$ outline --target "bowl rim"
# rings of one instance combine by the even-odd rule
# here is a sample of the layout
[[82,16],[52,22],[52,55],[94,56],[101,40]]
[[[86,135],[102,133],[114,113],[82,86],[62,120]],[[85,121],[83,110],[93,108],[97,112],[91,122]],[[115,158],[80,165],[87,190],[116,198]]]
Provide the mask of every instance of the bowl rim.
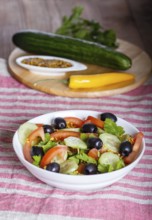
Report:
[[[145,140],[143,137],[142,144],[142,149],[140,153],[136,159],[130,164],[118,170],[113,171],[108,173],[103,173],[88,175],[70,175],[66,174],[58,173],[51,172],[38,167],[32,164],[25,159],[23,153],[21,156],[18,151],[17,153],[17,149],[16,145],[20,144],[20,147],[22,147],[20,143],[19,144],[18,133],[18,129],[17,129],[14,134],[12,144],[13,142],[13,148],[16,154],[19,159],[24,165],[28,169],[27,167],[34,169],[37,171],[46,175],[46,174],[53,177],[59,177],[57,176],[64,177],[66,181],[66,179],[79,179],[79,178],[88,180],[93,176],[97,177],[102,176],[104,179],[104,177],[108,177],[110,173],[115,174],[113,173],[117,174],[121,173],[129,168],[129,171],[135,167],[135,166],[139,161],[142,157],[145,151]],[[88,110],[65,110],[61,111],[56,111],[40,115],[31,119],[25,122],[33,122],[31,121],[36,120],[39,118],[51,115],[53,116],[55,113],[58,114],[65,113],[65,114],[70,112],[75,113],[84,113],[89,112],[95,114],[100,114],[103,112]],[[137,132],[139,132],[139,130],[132,124],[124,119],[117,116],[117,119],[124,122],[125,123],[130,126]],[[17,144],[16,142],[16,138],[18,142]],[[90,185],[92,184],[91,182]],[[88,183],[89,185],[89,182]]]

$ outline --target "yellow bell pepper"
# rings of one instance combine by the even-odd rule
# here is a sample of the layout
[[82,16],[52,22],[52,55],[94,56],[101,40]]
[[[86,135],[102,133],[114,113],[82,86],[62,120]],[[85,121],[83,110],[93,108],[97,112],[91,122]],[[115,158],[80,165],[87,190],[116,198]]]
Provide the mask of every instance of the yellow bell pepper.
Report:
[[133,74],[129,73],[100,73],[102,74],[88,75],[71,75],[69,79],[69,88],[74,89],[91,89],[100,88],[108,86],[113,86],[114,84],[117,89],[117,83],[118,85],[118,89],[122,83],[122,85],[127,85],[131,84],[135,81],[135,77]]

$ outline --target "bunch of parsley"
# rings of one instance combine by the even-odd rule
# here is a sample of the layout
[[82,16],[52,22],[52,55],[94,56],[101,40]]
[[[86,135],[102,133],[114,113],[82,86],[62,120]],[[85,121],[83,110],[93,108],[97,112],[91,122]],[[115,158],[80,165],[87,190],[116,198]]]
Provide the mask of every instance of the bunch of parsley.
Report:
[[69,36],[76,38],[82,39],[98,43],[112,48],[116,48],[118,46],[116,42],[116,38],[117,39],[115,31],[111,29],[107,30],[103,30],[105,29],[97,22],[93,20],[88,20],[81,17],[83,11],[83,7],[79,6],[78,6],[74,8],[73,7],[72,13],[69,17],[65,16],[62,18],[62,22],[61,26],[57,29],[55,33],[57,34]]

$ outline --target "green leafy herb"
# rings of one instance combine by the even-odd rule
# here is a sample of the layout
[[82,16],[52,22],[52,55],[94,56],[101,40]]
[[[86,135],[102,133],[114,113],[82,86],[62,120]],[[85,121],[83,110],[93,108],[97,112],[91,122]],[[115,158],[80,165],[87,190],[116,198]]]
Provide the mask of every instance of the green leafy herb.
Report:
[[56,142],[49,140],[51,141],[49,141],[44,145],[42,146],[43,148],[44,153],[46,153],[48,150],[56,145]]
[[56,142],[50,140],[50,134],[49,133],[45,133],[45,137],[44,141],[42,141],[37,145],[40,146],[43,148],[44,153],[46,153],[48,150],[56,145]]
[[123,127],[119,126],[112,120],[108,118],[107,118],[104,123],[104,128],[105,132],[115,135],[120,139],[122,135],[123,135],[125,131],[124,131]]
[[99,164],[98,166],[98,170],[100,173],[104,173],[111,172],[114,170],[112,165],[108,164]]
[[39,167],[39,165],[41,160],[41,156],[40,155],[38,156],[36,155],[32,157],[33,159],[33,163],[34,165]]
[[115,170],[117,170],[123,168],[125,165],[122,159],[120,158],[117,162],[116,164],[98,164],[98,171],[102,173],[111,172]]
[[92,133],[80,133],[80,139],[81,139],[86,142],[88,138],[95,137],[96,137],[96,134]]
[[116,42],[116,34],[114,30],[104,30],[104,28],[97,22],[93,20],[88,20],[81,17],[83,11],[83,7],[79,6],[73,8],[72,13],[69,17],[65,16],[62,18],[62,22],[61,26],[57,29],[55,33],[57,34],[69,36],[76,38],[82,39],[95,42],[101,44],[105,45],[109,47],[115,48],[118,46]]
[[124,161],[121,159],[117,162],[115,170],[116,169],[117,170],[122,168],[125,167]]
[[90,157],[86,154],[85,153],[81,153],[81,154],[76,155],[76,158],[84,162],[88,163],[92,163],[97,164],[97,161],[94,159]]
[[78,165],[79,163],[79,158],[78,160],[77,155],[73,155],[75,156],[71,156],[67,159],[75,161]]
[[39,146],[42,146],[46,144],[50,139],[50,134],[49,133],[45,133],[45,137],[43,142],[42,140],[39,144]]

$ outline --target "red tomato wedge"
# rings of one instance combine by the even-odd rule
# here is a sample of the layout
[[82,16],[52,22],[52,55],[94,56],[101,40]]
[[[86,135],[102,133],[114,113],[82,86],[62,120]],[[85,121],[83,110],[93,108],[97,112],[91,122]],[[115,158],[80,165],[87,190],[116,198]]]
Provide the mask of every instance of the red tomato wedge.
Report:
[[24,145],[23,149],[23,153],[26,160],[31,163],[33,162],[33,160],[31,156],[31,144],[28,140]]
[[88,155],[89,156],[95,159],[96,161],[99,157],[99,151],[95,148],[91,148],[93,149],[89,150]]
[[77,173],[83,174],[84,172],[85,164],[84,163],[80,163],[77,170],[79,172]]
[[101,120],[92,116],[88,116],[86,120],[85,119],[84,124],[87,123],[92,123],[98,127],[101,128],[105,127],[104,126],[104,122]]
[[59,131],[61,130],[57,131],[53,133],[50,134],[51,139],[54,140],[58,141],[59,140],[63,140],[68,137],[72,136],[73,137],[80,137],[80,133],[79,132],[71,131]]
[[29,140],[30,142],[35,140],[35,139],[39,137],[43,140],[45,139],[45,137],[44,130],[42,126],[39,127],[30,134],[28,138],[28,142]]
[[32,142],[38,140],[36,139],[40,137],[43,141],[45,137],[44,134],[44,132],[43,127],[39,127],[31,133],[27,139],[27,140],[23,147],[23,152],[25,159],[31,163],[33,162],[33,160],[31,156],[31,148]]
[[142,140],[144,136],[142,132],[138,132],[140,133],[137,133],[135,137],[135,141],[133,147],[133,151],[138,151],[139,147],[140,147]]
[[125,164],[129,164],[133,162],[137,157],[140,152],[142,140],[144,136],[142,132],[138,132],[140,133],[137,133],[135,137],[135,141],[133,146],[132,151],[128,156],[123,158],[123,159],[125,163]]
[[82,126],[83,122],[84,121],[80,119],[75,117],[66,117],[63,119],[65,119],[67,126],[67,127],[72,128],[80,128]]
[[36,123],[37,127],[42,127],[44,125],[42,124],[37,124]]
[[44,168],[47,165],[52,162],[56,162],[60,164],[60,163],[64,162],[67,158],[67,153],[68,149],[67,146],[61,145],[59,145],[54,147],[50,149],[49,149],[43,157],[40,164],[40,167]]

